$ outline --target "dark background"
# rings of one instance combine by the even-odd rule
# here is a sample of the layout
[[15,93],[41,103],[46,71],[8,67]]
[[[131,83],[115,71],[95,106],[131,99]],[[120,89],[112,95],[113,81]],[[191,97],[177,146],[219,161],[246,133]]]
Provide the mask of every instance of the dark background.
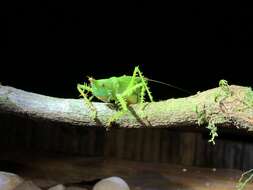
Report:
[[[230,84],[236,84],[248,86],[252,86],[253,77],[251,71],[252,59],[252,36],[253,26],[250,5],[235,3],[226,4],[211,2],[194,3],[190,2],[178,2],[163,4],[151,2],[139,3],[132,1],[99,2],[95,1],[40,1],[36,0],[29,2],[20,1],[17,3],[13,2],[7,6],[5,15],[7,32],[1,57],[0,80],[4,85],[9,85],[26,90],[52,96],[77,98],[76,84],[84,81],[87,75],[96,78],[104,78],[126,74],[131,75],[135,65],[139,65],[145,76],[181,87],[193,93],[217,86],[220,79],[227,79]],[[187,95],[176,90],[157,84],[150,84],[156,100]]]

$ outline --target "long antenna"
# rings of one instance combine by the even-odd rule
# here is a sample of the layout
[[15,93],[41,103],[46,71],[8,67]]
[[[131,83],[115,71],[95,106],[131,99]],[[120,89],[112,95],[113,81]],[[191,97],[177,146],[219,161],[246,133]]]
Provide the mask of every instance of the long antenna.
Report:
[[155,80],[148,78],[145,77],[146,80],[157,83],[165,85],[179,90],[186,93],[191,94],[193,94],[191,92],[179,87],[175,86],[174,85],[163,82],[156,80]]

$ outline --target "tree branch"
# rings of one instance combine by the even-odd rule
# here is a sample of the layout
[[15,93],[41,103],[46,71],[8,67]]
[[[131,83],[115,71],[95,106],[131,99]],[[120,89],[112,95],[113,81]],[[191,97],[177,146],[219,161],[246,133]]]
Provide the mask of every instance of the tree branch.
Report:
[[[194,128],[199,123],[208,124],[210,121],[223,127],[234,127],[245,128],[249,130],[253,130],[253,93],[250,88],[233,85],[229,87],[231,94],[230,96],[224,95],[221,88],[216,88],[208,90],[186,98],[170,99],[163,101],[148,103],[145,104],[144,111],[144,116],[140,117],[140,110],[141,106],[136,104],[129,107],[129,112],[116,121],[116,125],[120,127],[132,127],[136,128],[141,127],[181,127]],[[0,85],[0,113],[6,113],[38,120],[46,120],[54,122],[59,122],[73,125],[86,126],[102,126],[106,127],[107,122],[112,115],[116,113],[116,110],[111,108],[110,104],[93,102],[93,103],[98,112],[98,116],[95,121],[90,118],[90,111],[85,105],[82,99],[68,99],[56,98],[28,92],[11,87]]]

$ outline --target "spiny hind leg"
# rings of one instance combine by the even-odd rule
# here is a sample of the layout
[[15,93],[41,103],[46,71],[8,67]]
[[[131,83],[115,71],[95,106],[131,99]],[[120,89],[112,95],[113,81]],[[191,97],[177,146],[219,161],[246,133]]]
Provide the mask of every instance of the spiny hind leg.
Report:
[[134,82],[137,76],[138,77],[141,79],[141,83],[144,88],[141,89],[140,102],[143,103],[145,102],[144,97],[145,97],[145,93],[146,91],[148,95],[151,102],[153,102],[153,98],[151,94],[151,91],[150,91],[146,81],[143,75],[138,66],[136,66],[133,73],[132,79],[130,83],[131,85],[129,86],[133,86],[134,84]]
[[[147,81],[142,74],[142,73],[139,68],[140,67],[135,67],[135,71],[134,69],[132,80],[135,80],[137,76],[141,80],[139,84],[140,84],[140,94],[138,94],[139,102],[140,102],[140,106],[138,110],[138,114],[140,118],[140,119],[144,120],[142,119],[147,119],[147,115],[145,114],[144,109],[146,105],[145,100],[145,93],[146,91],[148,95],[151,102],[153,102],[153,98],[147,84]],[[133,81],[132,84],[134,83]],[[139,86],[134,86],[137,87]]]
[[140,114],[140,118],[146,118],[146,116],[144,112],[145,103],[144,99],[145,93],[145,88],[143,85],[141,89],[140,100],[140,109],[139,110]]
[[147,81],[142,74],[142,73],[139,68],[140,67],[136,67],[135,70],[137,76],[138,73],[138,75],[141,80],[142,88],[141,86],[141,91],[139,96],[140,100],[140,104],[139,115],[141,119],[147,119],[147,116],[144,111],[145,105],[146,105],[145,100],[145,93],[146,91],[151,102],[153,102],[153,98],[150,90],[149,89],[148,84],[147,86]]
[[151,94],[151,90],[150,92],[149,88],[147,84],[147,80],[144,77],[138,66],[136,67],[135,67],[132,78],[132,86],[134,82],[134,80],[137,78],[135,77],[139,77],[141,80],[141,90],[139,95],[140,101],[140,107],[139,112],[140,118],[146,118],[146,116],[144,112],[145,104],[145,93],[146,91],[148,95],[151,102],[153,102],[153,98]]
[[[97,111],[96,109],[91,102],[91,101],[93,97],[94,96],[92,96],[88,98],[88,95],[87,95],[89,92],[92,93],[92,91],[91,87],[84,83],[84,85],[79,84],[78,83],[77,88],[81,96],[83,97],[85,105],[91,110],[91,116],[93,120],[97,117]],[[84,92],[88,91],[87,92],[87,93]]]

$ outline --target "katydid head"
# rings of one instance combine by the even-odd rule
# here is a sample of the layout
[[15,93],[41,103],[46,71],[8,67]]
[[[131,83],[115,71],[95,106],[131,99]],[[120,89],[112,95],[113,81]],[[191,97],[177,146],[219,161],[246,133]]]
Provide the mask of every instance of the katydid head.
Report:
[[99,99],[104,102],[109,102],[111,98],[111,91],[108,85],[109,85],[107,79],[103,79],[97,80],[91,77],[88,77],[88,79],[90,83],[90,85],[92,89],[92,94]]

